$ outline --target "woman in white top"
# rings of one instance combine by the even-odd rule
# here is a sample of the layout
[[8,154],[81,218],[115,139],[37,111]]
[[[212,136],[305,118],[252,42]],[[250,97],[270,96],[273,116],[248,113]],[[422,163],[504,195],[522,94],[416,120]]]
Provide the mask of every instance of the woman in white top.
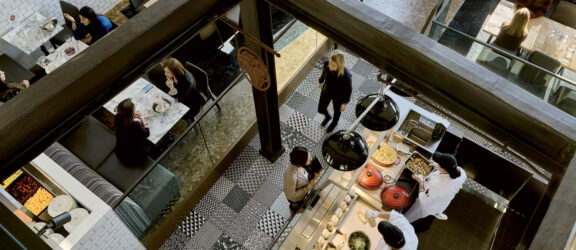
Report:
[[[447,216],[443,213],[457,193],[458,193],[467,177],[465,172],[462,168],[458,167],[456,159],[453,155],[437,152],[433,156],[433,161],[430,165],[436,169],[428,177],[424,178],[421,176],[415,175],[411,176],[419,183],[419,192],[418,197],[413,205],[405,214],[406,218],[415,226],[417,233],[427,229],[430,225],[435,217],[439,219],[446,220]],[[419,226],[417,221],[422,219],[429,221],[422,227]]]
[[307,193],[313,189],[316,185],[316,181],[317,175],[309,181],[307,170],[304,168],[311,163],[312,159],[308,150],[304,147],[296,146],[290,154],[290,164],[284,175],[284,192],[290,204],[290,209],[294,210],[298,210],[302,204]]

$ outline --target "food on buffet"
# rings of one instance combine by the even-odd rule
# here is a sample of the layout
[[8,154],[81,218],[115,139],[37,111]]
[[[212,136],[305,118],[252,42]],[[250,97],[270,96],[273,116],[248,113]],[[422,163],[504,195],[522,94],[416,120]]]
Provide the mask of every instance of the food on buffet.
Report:
[[23,172],[21,169],[19,169],[6,179],[4,181],[2,185],[2,188],[5,189],[20,176]]
[[391,166],[394,164],[397,159],[397,154],[394,148],[388,144],[386,143],[382,143],[372,156],[372,160],[378,164],[386,167]]
[[355,250],[366,250],[370,249],[370,241],[367,235],[364,233],[360,231],[356,231],[351,234],[349,240],[349,245],[350,249]]
[[45,189],[40,187],[34,195],[29,199],[25,202],[24,207],[25,207],[35,215],[38,215],[49,205],[50,201],[55,197]]
[[405,166],[409,169],[414,173],[418,175],[420,175],[424,177],[428,176],[432,171],[433,167],[429,166],[429,161],[424,158],[418,154],[413,154],[405,161]]
[[358,211],[357,215],[360,221],[364,224],[368,223],[367,222],[367,219],[365,217],[363,212],[362,211]]
[[25,203],[27,199],[35,193],[39,187],[39,185],[34,179],[29,176],[25,175],[24,175],[20,179],[11,185],[9,187],[7,191],[10,194],[19,202],[23,205]]

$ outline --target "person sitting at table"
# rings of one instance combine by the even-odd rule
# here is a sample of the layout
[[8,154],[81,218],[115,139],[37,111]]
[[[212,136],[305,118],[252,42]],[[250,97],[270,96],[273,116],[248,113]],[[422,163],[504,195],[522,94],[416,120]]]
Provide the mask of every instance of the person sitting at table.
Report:
[[83,6],[79,12],[80,24],[78,25],[72,16],[67,13],[63,13],[65,18],[72,23],[73,35],[76,40],[81,40],[87,44],[91,44],[95,42],[104,36],[112,30],[112,22],[105,17],[101,15],[97,15],[93,9],[87,6]]
[[194,120],[194,118],[199,112],[201,108],[207,101],[207,97],[202,94],[197,87],[197,82],[191,73],[185,69],[180,61],[174,58],[165,58],[162,63],[166,80],[166,85],[170,91],[167,93],[189,107],[189,110],[185,118],[190,122]]
[[373,211],[369,210],[364,213],[365,219],[372,220],[378,217],[385,219],[379,223],[377,228],[383,238],[379,242],[375,249],[380,250],[390,249],[411,250],[416,250],[419,242],[413,226],[410,223],[405,216],[395,210],[387,211]]
[[522,8],[527,8],[530,12],[530,18],[535,18],[543,16],[548,12],[551,6],[552,2],[552,0],[516,0],[515,3],[514,9],[515,11]]
[[129,97],[118,104],[116,109],[115,122],[116,141],[115,152],[118,159],[124,164],[128,166],[145,166],[148,153],[152,152],[154,145],[146,138],[151,134],[140,112],[135,110],[135,106]]
[[528,24],[530,17],[529,10],[526,8],[521,8],[515,12],[512,18],[509,23],[503,24],[497,37],[493,44],[504,49],[509,50],[515,52],[519,49],[521,44],[526,38],[528,34]]
[[316,179],[319,174],[315,174],[315,178],[309,179],[309,176],[305,166],[310,165],[312,161],[309,151],[305,147],[297,146],[293,148],[290,154],[290,160],[289,165],[284,174],[284,192],[286,197],[290,204],[290,209],[293,211],[297,211],[303,204],[306,194],[316,186]]
[[418,233],[428,230],[435,218],[446,220],[447,218],[444,212],[461,188],[467,177],[465,171],[461,168],[457,166],[456,158],[450,154],[435,152],[433,155],[433,160],[430,164],[434,169],[428,176],[424,178],[418,175],[411,176],[418,182],[419,190],[418,195],[414,203],[405,214],[406,218],[410,221]]
[[11,82],[13,81],[6,80],[5,72],[0,70],[0,101],[5,102],[6,102],[17,95],[18,94],[23,90],[29,87],[30,84],[28,80],[23,80],[19,83]]

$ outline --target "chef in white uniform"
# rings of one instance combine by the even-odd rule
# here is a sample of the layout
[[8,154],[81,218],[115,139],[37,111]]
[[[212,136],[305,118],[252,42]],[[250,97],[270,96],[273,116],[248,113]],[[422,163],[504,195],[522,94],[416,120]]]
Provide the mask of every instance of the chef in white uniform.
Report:
[[415,226],[417,232],[421,232],[418,227],[416,221],[427,218],[430,225],[435,217],[439,219],[446,220],[447,216],[443,213],[457,193],[458,193],[467,177],[465,172],[462,168],[458,167],[456,159],[453,155],[437,152],[433,156],[433,161],[430,165],[436,169],[425,178],[421,176],[415,175],[411,176],[419,183],[419,192],[418,197],[414,204],[405,214],[406,218]]
[[389,212],[385,211],[377,212],[379,211],[365,211],[365,219],[373,219],[377,217],[385,219],[378,224],[378,229],[383,237],[376,247],[376,250],[387,250],[391,249],[410,250],[417,250],[418,240],[414,228],[406,218],[402,214],[393,210]]

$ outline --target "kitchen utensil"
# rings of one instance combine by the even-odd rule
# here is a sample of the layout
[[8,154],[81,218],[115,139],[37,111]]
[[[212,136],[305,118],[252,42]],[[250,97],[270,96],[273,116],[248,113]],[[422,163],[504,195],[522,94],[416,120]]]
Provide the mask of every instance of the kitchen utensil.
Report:
[[400,209],[406,207],[410,204],[411,200],[410,195],[406,189],[398,185],[392,185],[385,188],[381,193],[381,200],[384,205],[392,209]]
[[364,188],[370,190],[374,190],[378,189],[381,185],[383,181],[383,177],[382,174],[378,168],[371,164],[368,164],[362,171],[362,172],[358,177],[358,183]]
[[371,158],[375,163],[381,166],[385,167],[389,167],[397,164],[400,163],[400,159],[397,154],[396,150],[391,146],[388,144],[384,142],[384,143],[380,144],[378,148],[374,153]]

